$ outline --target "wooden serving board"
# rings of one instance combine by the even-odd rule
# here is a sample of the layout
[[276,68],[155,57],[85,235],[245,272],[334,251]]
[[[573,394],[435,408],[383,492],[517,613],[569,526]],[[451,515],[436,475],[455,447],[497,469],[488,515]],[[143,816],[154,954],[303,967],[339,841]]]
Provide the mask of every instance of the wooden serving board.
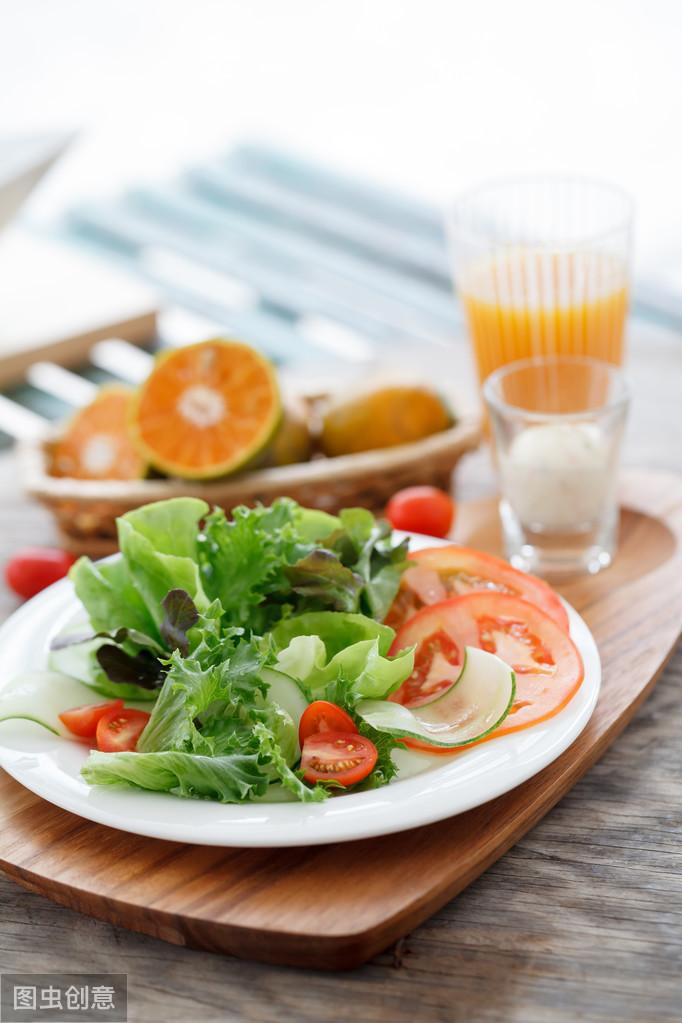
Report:
[[[560,758],[531,780],[492,802],[450,820],[389,837],[309,849],[246,850],[191,846],[134,836],[82,820],[45,803],[0,771],[0,863],[6,872],[27,888],[85,913],[174,942],[269,962],[324,968],[348,968],[359,965],[417,925],[476,878],[553,807],[619,734],[656,682],[678,638],[682,624],[682,478],[666,474],[633,471],[624,478],[621,547],[615,565],[595,578],[580,578],[560,588],[593,629],[603,661],[603,689],[594,716],[583,734]],[[493,552],[500,548],[494,502],[462,508],[458,538]]]

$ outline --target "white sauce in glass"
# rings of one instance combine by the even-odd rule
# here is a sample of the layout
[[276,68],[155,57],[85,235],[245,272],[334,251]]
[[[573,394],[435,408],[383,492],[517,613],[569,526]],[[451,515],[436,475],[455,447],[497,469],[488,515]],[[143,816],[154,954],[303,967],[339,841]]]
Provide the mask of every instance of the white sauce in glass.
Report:
[[552,531],[575,530],[588,525],[598,519],[612,492],[613,482],[613,467],[608,443],[597,426],[587,423],[557,423],[525,428],[515,437],[506,453],[500,453],[503,493],[524,525],[535,529]]

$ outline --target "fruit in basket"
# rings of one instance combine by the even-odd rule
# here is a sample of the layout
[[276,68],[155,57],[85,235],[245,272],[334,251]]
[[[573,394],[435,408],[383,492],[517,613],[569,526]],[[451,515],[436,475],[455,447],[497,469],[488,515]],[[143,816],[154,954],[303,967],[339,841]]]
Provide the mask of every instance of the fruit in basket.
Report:
[[305,462],[310,459],[312,451],[312,438],[306,406],[304,402],[297,398],[287,398],[284,402],[281,421],[270,444],[259,463],[259,467],[282,466]]
[[344,399],[339,399],[330,404],[322,418],[321,446],[324,453],[331,457],[391,447],[416,441],[446,429],[452,425],[452,415],[440,396],[431,389],[424,386],[396,385],[387,386]]
[[76,413],[51,449],[50,470],[52,475],[96,480],[101,479],[131,479],[144,477],[147,464],[136,448],[130,436],[128,424],[133,397],[133,392],[123,386],[109,386],[102,389],[93,401]]
[[208,479],[230,474],[255,459],[271,442],[281,418],[281,405],[274,369],[264,357],[246,344],[226,339],[214,339],[167,352],[158,357],[154,369],[141,387],[133,406],[130,423],[136,447],[152,466],[171,475],[195,479]]

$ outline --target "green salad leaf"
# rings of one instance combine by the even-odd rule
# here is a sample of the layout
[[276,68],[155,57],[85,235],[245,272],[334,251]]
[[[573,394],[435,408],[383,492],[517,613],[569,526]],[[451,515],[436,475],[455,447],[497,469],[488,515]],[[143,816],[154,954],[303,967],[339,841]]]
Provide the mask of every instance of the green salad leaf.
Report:
[[[155,700],[159,687],[146,688],[137,684],[120,681],[112,681],[100,664],[97,656],[100,649],[105,643],[108,635],[100,635],[84,639],[81,633],[79,643],[66,643],[52,647],[48,656],[48,666],[51,670],[79,680],[87,686],[95,693],[108,698],[119,698],[132,701],[146,701]],[[138,652],[151,648],[140,643],[140,647],[131,645],[131,650]],[[159,662],[155,661],[154,672],[158,670]],[[128,656],[136,656],[134,652]]]
[[240,507],[234,509],[230,521],[221,509],[215,509],[207,518],[199,540],[199,554],[203,584],[210,597],[220,600],[227,620],[232,624],[250,628],[257,632],[263,632],[269,616],[260,606],[287,588],[284,567],[297,561],[308,553],[311,544],[305,542],[297,527],[300,508],[290,499],[280,499],[271,506],[252,509]]
[[276,648],[280,650],[289,645],[292,639],[299,636],[317,636],[323,641],[328,657],[331,658],[346,648],[364,640],[377,639],[379,643],[379,650],[382,655],[387,655],[395,637],[395,631],[390,627],[372,619],[363,614],[324,611],[320,612],[310,612],[282,620],[272,631],[271,635]]
[[358,609],[380,620],[385,617],[396,595],[401,575],[406,565],[408,540],[397,541],[393,538],[390,524],[385,520],[376,520],[370,512],[362,508],[343,509],[339,515],[340,527],[333,536],[330,548],[341,552],[344,564],[352,564],[354,572],[361,579],[361,598]]
[[311,598],[323,605],[328,605],[339,611],[353,611],[358,607],[363,581],[361,577],[350,568],[342,564],[337,555],[323,548],[317,548],[291,566],[287,566],[285,573],[291,590],[300,597]]
[[74,564],[69,573],[77,595],[87,612],[94,632],[111,632],[121,628],[132,629],[159,640],[159,634],[153,617],[129,574],[127,562],[124,558],[111,559],[94,563],[88,557],[82,557]]
[[242,705],[250,709],[256,705],[256,694],[267,689],[260,678],[260,671],[265,659],[251,643],[240,643],[235,649],[232,638],[223,641],[222,662],[203,664],[200,657],[183,658],[177,651],[170,656],[170,668],[148,723],[138,742],[138,751],[150,752],[174,749],[205,753],[210,752],[212,747],[197,719],[213,708],[213,717],[231,718],[237,716],[237,706]]
[[119,545],[131,580],[145,604],[159,632],[166,616],[163,602],[169,592],[175,589],[185,590],[199,610],[205,608],[209,602],[203,590],[198,561],[198,522],[210,511],[205,502],[192,498],[176,498],[147,505],[128,513],[117,520]]
[[327,798],[325,786],[318,784],[310,788],[302,779],[301,775],[293,770],[286,758],[282,753],[280,744],[275,734],[262,723],[257,723],[254,727],[254,734],[258,743],[261,759],[270,769],[270,776],[276,779],[301,802],[320,802]]
[[160,630],[161,636],[171,650],[178,649],[183,655],[187,655],[189,647],[188,631],[196,625],[199,619],[199,613],[193,601],[187,592],[176,587],[168,592],[162,602],[164,617]]
[[[393,630],[362,616],[331,612],[304,615],[286,621],[273,632],[275,644],[288,643],[277,652],[276,667],[299,682],[310,699],[325,699],[350,706],[359,700],[367,698],[384,699],[399,687],[412,672],[414,665],[414,652],[412,648],[401,651],[394,657],[386,656],[394,634]],[[370,636],[357,640],[358,633]]]
[[134,752],[104,753],[93,750],[80,772],[90,784],[116,785],[127,784],[158,792],[167,792],[184,797],[210,799],[225,803],[241,802],[255,796],[264,796],[270,781],[262,770],[257,753],[213,756],[170,750],[155,752]]
[[98,663],[110,683],[132,687],[139,687],[146,690],[160,689],[167,670],[160,660],[145,647],[134,654],[130,654],[120,646],[110,643],[105,643],[97,648],[95,655]]
[[380,787],[389,783],[396,775],[398,770],[392,758],[392,754],[395,749],[405,749],[405,744],[393,736],[379,731],[360,719],[356,719],[359,733],[372,741],[377,750],[377,761],[374,769],[367,779],[357,787],[357,790],[368,790]]
[[340,611],[369,613],[378,618],[383,618],[396,593],[405,564],[406,543],[392,543],[388,523],[376,521],[369,511],[354,509],[337,517],[318,511],[302,509],[290,499],[281,498],[269,508],[234,508],[231,521],[218,509],[206,519],[199,543],[202,580],[207,595],[220,600],[228,621],[262,634],[283,618],[310,610],[329,608]]
[[50,656],[52,667],[72,674],[106,696],[155,700],[149,722],[140,737],[136,753],[92,754],[82,772],[89,782],[105,784],[128,783],[142,788],[228,802],[264,798],[270,786],[301,801],[320,801],[333,791],[328,784],[306,784],[296,766],[299,762],[298,723],[311,699],[330,699],[346,709],[377,746],[378,762],[366,786],[387,783],[395,769],[390,756],[398,741],[386,735],[369,736],[368,725],[356,717],[355,706],[362,699],[385,699],[408,677],[414,667],[412,650],[389,655],[395,633],[381,622],[397,592],[406,557],[406,542],[396,542],[389,525],[364,509],[348,509],[337,516],[302,508],[292,499],[281,498],[268,507],[236,507],[230,515],[193,497],[153,503],[125,514],[117,522],[121,557],[95,564],[83,557],[70,571],[76,591],[89,616],[92,634],[60,640]]

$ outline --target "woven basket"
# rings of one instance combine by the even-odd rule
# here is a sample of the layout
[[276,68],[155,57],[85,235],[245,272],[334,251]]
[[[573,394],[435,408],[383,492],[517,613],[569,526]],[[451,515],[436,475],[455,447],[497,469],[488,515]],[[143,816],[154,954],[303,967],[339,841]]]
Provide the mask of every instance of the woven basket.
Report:
[[394,491],[409,485],[429,484],[450,490],[453,468],[462,455],[478,446],[481,435],[480,417],[473,413],[463,417],[450,429],[416,442],[391,448],[332,458],[319,457],[309,462],[258,470],[207,483],[173,479],[149,479],[130,481],[91,481],[51,476],[48,472],[48,450],[53,438],[47,438],[41,443],[25,443],[20,449],[23,480],[27,492],[50,508],[56,518],[63,545],[73,553],[100,557],[116,550],[115,517],[149,502],[177,496],[196,496],[228,510],[239,504],[269,503],[279,496],[290,496],[303,505],[334,512],[344,507],[363,506],[375,511],[382,509]]

